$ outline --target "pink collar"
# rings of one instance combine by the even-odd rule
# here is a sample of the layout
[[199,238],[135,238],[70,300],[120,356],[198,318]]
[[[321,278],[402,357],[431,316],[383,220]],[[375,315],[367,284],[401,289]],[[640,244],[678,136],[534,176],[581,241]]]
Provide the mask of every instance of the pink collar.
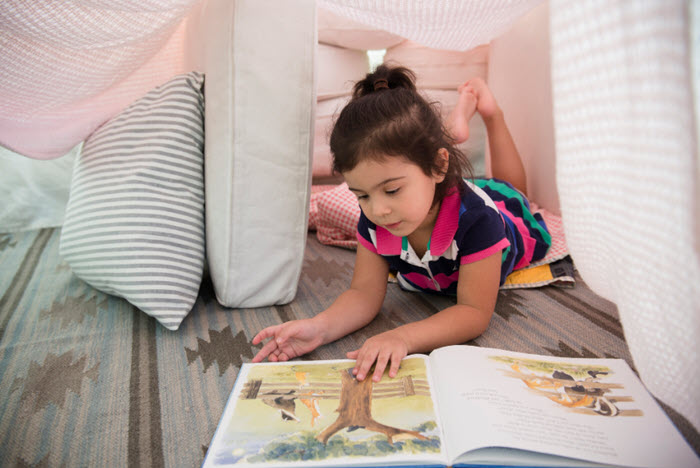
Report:
[[[430,245],[430,253],[434,256],[440,256],[449,248],[456,233],[459,221],[459,209],[461,202],[458,190],[454,187],[441,202],[435,226],[431,234]],[[402,238],[393,235],[387,230],[380,226],[376,226],[376,232],[377,252],[381,255],[400,255],[402,248]]]

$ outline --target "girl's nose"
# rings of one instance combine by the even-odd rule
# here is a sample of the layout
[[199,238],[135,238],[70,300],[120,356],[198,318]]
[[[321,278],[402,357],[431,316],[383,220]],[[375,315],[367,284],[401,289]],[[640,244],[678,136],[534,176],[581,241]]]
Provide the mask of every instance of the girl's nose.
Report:
[[375,216],[379,218],[380,217],[385,216],[391,213],[391,209],[388,203],[382,202],[376,202],[374,203],[373,204],[373,212]]

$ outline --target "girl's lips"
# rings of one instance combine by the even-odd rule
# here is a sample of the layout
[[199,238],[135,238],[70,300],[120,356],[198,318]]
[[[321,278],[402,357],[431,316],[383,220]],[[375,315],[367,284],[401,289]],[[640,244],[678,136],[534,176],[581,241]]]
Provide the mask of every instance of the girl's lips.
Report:
[[402,222],[396,222],[396,223],[385,225],[384,226],[386,229],[391,230],[398,228],[401,223]]

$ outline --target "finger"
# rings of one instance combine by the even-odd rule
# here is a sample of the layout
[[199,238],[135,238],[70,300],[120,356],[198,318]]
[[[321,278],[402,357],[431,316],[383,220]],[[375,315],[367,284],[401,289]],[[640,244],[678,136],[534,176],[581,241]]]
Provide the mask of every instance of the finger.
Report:
[[352,370],[352,374],[357,378],[360,368],[360,363],[361,363],[363,359],[363,355],[364,345],[360,348],[355,350],[348,353],[348,355],[351,359],[355,359],[356,361],[355,365]]
[[357,368],[357,372],[356,376],[357,380],[362,381],[367,375],[371,367],[374,363],[376,359],[376,352],[368,352],[370,353],[365,353],[358,359],[356,367]]
[[398,353],[394,353],[392,356],[390,369],[389,370],[389,377],[394,378],[397,374],[401,364],[402,356]]
[[265,339],[274,335],[274,333],[278,327],[279,326],[272,326],[266,328],[262,330],[253,338],[252,343],[252,344],[256,345],[258,344]]
[[373,376],[373,381],[378,382],[380,381],[385,369],[391,355],[390,354],[380,353],[376,361],[375,368]]
[[278,362],[279,360],[279,356],[281,352],[282,351],[278,348],[269,356],[271,357],[267,358],[273,362]]
[[287,361],[290,359],[290,356],[284,352],[281,352],[278,357],[280,362]]
[[[360,350],[361,349],[356,349],[356,350],[349,352],[346,353],[347,358],[356,360],[358,357]],[[358,371],[357,364],[357,362],[354,368],[353,366],[352,372],[353,376],[356,376]]]
[[281,328],[277,334],[275,339],[277,343],[280,348],[291,338],[297,333],[296,327],[292,326],[281,327]]
[[253,359],[253,362],[261,362],[264,358],[268,356],[277,348],[277,344],[273,339],[263,346],[263,348],[257,353]]

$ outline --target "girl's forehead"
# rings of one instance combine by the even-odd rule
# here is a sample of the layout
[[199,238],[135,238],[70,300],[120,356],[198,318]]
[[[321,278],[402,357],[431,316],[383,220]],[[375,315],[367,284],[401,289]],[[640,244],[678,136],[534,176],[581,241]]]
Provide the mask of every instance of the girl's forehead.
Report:
[[382,156],[363,158],[357,163],[354,169],[347,172],[351,172],[356,169],[360,169],[360,171],[398,171],[407,169],[416,165],[403,156],[383,155]]
[[381,159],[366,159],[361,161],[351,170],[347,171],[342,174],[351,189],[361,190],[365,191],[385,182],[399,178],[414,177],[423,173],[421,169],[415,164],[402,157],[389,156]]

